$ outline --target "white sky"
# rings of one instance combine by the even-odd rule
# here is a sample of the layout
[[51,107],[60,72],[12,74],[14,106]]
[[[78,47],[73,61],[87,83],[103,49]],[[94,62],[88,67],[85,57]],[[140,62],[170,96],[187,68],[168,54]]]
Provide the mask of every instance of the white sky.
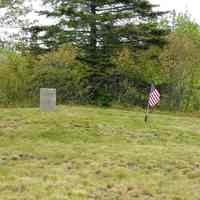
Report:
[[[165,11],[171,11],[175,9],[177,13],[188,11],[192,18],[193,19],[200,24],[200,1],[198,0],[149,0],[151,3],[156,4],[161,6],[157,8],[160,10]],[[32,2],[32,4],[35,9],[39,9],[42,7],[41,4],[41,0],[27,0],[28,3]],[[18,29],[14,28],[9,29],[7,28],[0,27],[0,33],[10,30],[8,31],[12,33],[17,33],[18,31]],[[39,23],[41,24],[46,23],[44,24],[48,23],[48,20],[44,17],[39,17]],[[32,19],[37,18],[35,14],[31,14],[29,18]]]
[[[200,0],[149,0],[151,3],[155,4],[160,5],[159,10],[166,11],[171,11],[175,9],[177,13],[188,11],[192,18],[193,19],[200,24]],[[42,7],[41,4],[41,0],[28,0],[28,2],[32,1],[32,5],[37,9]],[[45,21],[44,19],[40,21]]]
[[151,3],[155,4],[159,4],[160,6],[160,10],[171,10],[175,9],[178,12],[185,12],[187,10],[191,15],[192,19],[193,19],[200,24],[200,1],[198,0],[150,0]]

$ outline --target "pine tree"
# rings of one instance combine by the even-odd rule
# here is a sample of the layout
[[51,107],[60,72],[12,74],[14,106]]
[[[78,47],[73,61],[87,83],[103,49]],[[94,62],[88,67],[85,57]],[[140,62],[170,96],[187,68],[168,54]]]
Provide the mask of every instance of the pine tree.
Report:
[[0,0],[0,8],[5,7],[11,4],[12,0]]
[[[49,26],[35,26],[31,27],[32,39],[31,48],[39,53],[42,47],[46,50],[58,48],[61,45],[67,43],[71,43],[77,46],[85,52],[78,58],[90,65],[92,73],[89,80],[94,87],[92,88],[103,88],[101,82],[105,83],[106,79],[98,76],[106,72],[104,69],[111,65],[110,62],[110,58],[115,50],[124,47],[130,48],[134,51],[143,48],[147,48],[152,45],[162,45],[164,41],[162,36],[167,32],[159,28],[157,21],[158,16],[163,16],[164,12],[157,12],[153,11],[154,6],[146,0],[48,0],[44,0],[44,4],[48,5],[51,9],[46,11],[40,12],[48,17],[52,17],[56,19],[57,24]],[[94,97],[96,94],[96,89],[93,89]]]
[[[153,6],[146,0],[55,0],[44,1],[44,4],[50,4],[52,12],[48,10],[46,11],[40,12],[48,17],[55,17],[58,22],[56,25],[48,26],[35,26],[31,28],[31,31],[35,42],[41,41],[48,49],[55,48],[67,42],[70,42],[75,44],[87,51],[88,61],[98,63],[97,61],[99,56],[109,58],[113,50],[114,49],[125,45],[134,48],[145,48],[153,44],[161,45],[163,41],[161,37],[165,31],[158,28],[156,21],[157,17],[163,14],[162,12],[153,12]],[[41,36],[41,31],[44,34]]]

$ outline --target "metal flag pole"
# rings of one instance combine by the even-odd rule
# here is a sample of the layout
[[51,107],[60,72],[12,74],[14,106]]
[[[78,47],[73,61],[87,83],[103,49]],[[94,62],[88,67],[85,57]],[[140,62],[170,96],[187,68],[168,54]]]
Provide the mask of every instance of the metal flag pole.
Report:
[[147,107],[145,117],[145,123],[149,122],[148,121],[148,116],[150,108],[153,108],[159,103],[160,99],[160,94],[158,90],[157,90],[153,84],[151,84],[151,89],[149,95]]
[[144,120],[146,124],[148,121],[149,108],[149,104],[148,103],[145,114],[145,119]]
[[147,104],[145,115],[145,116],[144,120],[146,124],[148,121],[149,107],[150,109],[149,100],[150,96],[153,86],[153,84],[151,84],[151,86],[148,99]]

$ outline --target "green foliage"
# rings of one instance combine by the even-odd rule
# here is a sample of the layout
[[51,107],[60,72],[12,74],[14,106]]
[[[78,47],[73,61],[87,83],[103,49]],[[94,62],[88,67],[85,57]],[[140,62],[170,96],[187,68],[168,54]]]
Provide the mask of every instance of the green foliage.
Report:
[[[149,86],[152,82],[157,86],[161,93],[161,101],[160,108],[173,110],[192,111],[200,109],[200,83],[199,79],[200,73],[200,60],[199,56],[200,48],[200,29],[199,25],[192,21],[188,14],[178,14],[174,13],[165,19],[155,20],[164,13],[154,13],[152,10],[152,5],[145,1],[103,1],[99,2],[95,1],[91,1],[87,4],[88,1],[82,1],[74,0],[70,3],[57,0],[48,2],[52,6],[52,10],[42,13],[52,17],[58,17],[58,22],[55,26],[31,27],[32,35],[30,46],[34,51],[29,52],[25,47],[28,44],[18,43],[22,47],[20,52],[11,52],[3,49],[0,53],[1,62],[0,67],[0,104],[8,105],[21,103],[25,105],[29,102],[33,104],[38,103],[39,97],[39,89],[43,87],[49,87],[56,88],[58,93],[58,103],[64,103],[71,102],[96,104],[102,106],[108,106],[115,104],[146,106],[149,90]],[[171,31],[163,40],[167,42],[162,47],[163,35],[169,27]],[[134,13],[141,19],[137,23],[133,20],[137,18]],[[38,45],[40,41],[44,44],[42,46]],[[127,23],[121,23],[124,19]],[[137,6],[132,9],[133,5]],[[67,16],[69,20],[65,20]]]
[[192,22],[188,16],[183,16],[181,15],[177,17],[177,25],[175,31],[171,33],[168,37],[168,43],[160,55],[160,61],[162,65],[165,75],[166,80],[165,81],[168,86],[167,91],[167,96],[168,96],[166,104],[171,105],[171,109],[191,110],[195,110],[200,108],[200,102],[199,90],[200,60],[199,56],[200,48],[200,31],[199,27],[196,23]]
[[176,22],[175,31],[176,33],[185,34],[189,37],[193,39],[197,39],[198,41],[198,37],[200,29],[199,25],[194,21],[191,19],[190,15],[186,12],[187,13],[182,13],[177,16],[176,18]]
[[1,61],[0,66],[0,93],[2,98],[0,98],[0,104],[15,104],[21,102],[23,102],[27,100],[27,87],[29,83],[29,79],[31,72],[29,59],[20,55],[20,54],[15,53],[4,50],[0,52]]
[[5,7],[9,5],[14,1],[12,0],[0,0],[0,7]]
[[136,1],[138,0],[123,1],[125,0],[115,1],[104,0],[100,1],[93,0],[87,1],[86,0],[80,1],[81,0],[64,1],[60,0],[56,1],[52,0],[48,1],[44,0],[44,4],[50,5],[52,9],[50,10],[40,12],[48,17],[55,17],[57,21],[56,25],[44,26],[33,26],[30,30],[32,34],[32,44],[35,49],[38,41],[42,42],[44,48],[45,45],[47,49],[55,48],[67,42],[72,42],[84,49],[87,55],[83,58],[86,62],[93,65],[95,64],[106,63],[109,61],[109,57],[116,48],[126,46],[130,46],[134,48],[143,48],[155,44],[161,44],[163,34],[165,34],[165,29],[159,28],[156,18],[164,14],[163,12],[154,12],[152,8],[152,4],[146,0]]
[[39,96],[39,92],[40,88],[45,87],[49,87],[56,88],[58,92],[58,101],[62,103],[70,101],[77,102],[83,101],[81,102],[87,101],[87,86],[84,80],[88,73],[87,71],[87,67],[83,65],[79,62],[75,60],[78,50],[73,48],[69,46],[65,46],[62,48],[58,49],[58,51],[53,51],[45,55],[36,57],[24,56],[20,54],[7,51],[1,51],[0,56],[1,56],[0,73],[0,104],[7,105],[11,105],[16,104],[25,105],[28,103],[34,104],[38,104]]
[[38,97],[39,93],[39,89],[44,87],[55,88],[57,89],[58,97],[58,101],[61,103],[72,101],[74,102],[87,101],[87,86],[84,80],[88,73],[87,71],[87,67],[76,60],[76,58],[79,52],[78,50],[70,46],[64,46],[55,51],[52,51],[46,54],[37,57],[37,61],[35,63],[34,72],[31,78],[31,82],[32,82],[30,90],[32,90],[32,95]]
[[71,43],[80,48],[84,52],[77,57],[81,62],[85,64],[90,68],[87,80],[89,87],[88,95],[92,103],[102,100],[104,105],[105,99],[111,99],[110,88],[109,84],[113,82],[108,74],[109,69],[113,67],[112,58],[115,52],[125,47],[133,51],[138,51],[138,49],[145,49],[153,45],[162,46],[164,43],[164,35],[166,34],[166,30],[159,26],[157,20],[158,17],[164,14],[163,12],[157,12],[153,11],[153,6],[149,1],[145,0],[138,1],[134,0],[124,1],[126,0],[112,1],[107,0],[99,1],[94,0],[86,1],[88,0],[57,1],[52,0],[43,2],[49,5],[52,9],[40,12],[48,17],[55,18],[57,23],[53,25],[43,26],[32,26],[30,29],[31,36],[30,47],[31,51],[36,53],[59,48],[61,44]]
[[131,105],[136,105],[143,106],[146,104],[146,100],[148,92],[145,87],[148,87],[148,83],[144,76],[144,72],[143,67],[138,60],[138,56],[133,53],[131,49],[125,48],[120,49],[122,50],[117,51],[115,55],[112,58],[113,65],[116,66],[110,71],[112,82],[112,93],[115,101],[120,104]]

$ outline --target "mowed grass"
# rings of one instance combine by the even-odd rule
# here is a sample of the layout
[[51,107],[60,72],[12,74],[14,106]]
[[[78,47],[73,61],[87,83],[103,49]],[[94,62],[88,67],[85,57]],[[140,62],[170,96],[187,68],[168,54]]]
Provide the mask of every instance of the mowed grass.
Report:
[[144,113],[136,110],[108,109],[78,106],[59,106],[56,113],[43,113],[36,109],[0,109],[0,199],[5,200],[90,200],[194,200],[200,199],[200,118],[192,116],[158,113],[152,113],[148,126],[144,122]]

